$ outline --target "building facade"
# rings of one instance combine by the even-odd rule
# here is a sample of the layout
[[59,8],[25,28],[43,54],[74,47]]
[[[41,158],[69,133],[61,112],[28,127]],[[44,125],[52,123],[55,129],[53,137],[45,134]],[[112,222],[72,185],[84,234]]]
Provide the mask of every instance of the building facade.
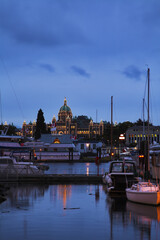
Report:
[[67,101],[65,97],[63,106],[60,109],[58,113],[58,120],[56,120],[55,116],[53,117],[52,122],[51,133],[56,134],[70,134],[75,137],[78,138],[82,137],[87,138],[96,138],[96,136],[100,136],[104,134],[104,124],[102,120],[100,123],[94,123],[92,119],[90,119],[86,116],[81,115],[83,116],[74,117],[73,119],[73,115],[71,109],[67,104]]
[[[94,123],[92,119],[82,115],[83,116],[73,117],[73,116],[71,108],[67,105],[67,101],[65,97],[64,102],[64,103],[60,108],[60,109],[58,113],[58,119],[56,119],[55,114],[51,122],[51,124],[46,124],[47,132],[50,128],[50,132],[55,135],[58,134],[58,135],[65,134],[70,134],[75,138],[95,138],[98,136],[102,136],[104,133],[104,122],[102,121],[99,123]],[[31,123],[27,124],[24,120],[22,127],[22,135],[25,136],[30,137],[34,137],[35,132],[36,128],[36,122]]]
[[129,145],[133,143],[140,145],[141,142],[144,141],[148,140],[148,134],[149,136],[149,142],[151,143],[155,142],[159,143],[160,141],[160,127],[153,126],[149,126],[149,135],[148,132],[148,127],[145,126],[143,130],[143,126],[134,126],[130,128],[126,131],[126,144]]

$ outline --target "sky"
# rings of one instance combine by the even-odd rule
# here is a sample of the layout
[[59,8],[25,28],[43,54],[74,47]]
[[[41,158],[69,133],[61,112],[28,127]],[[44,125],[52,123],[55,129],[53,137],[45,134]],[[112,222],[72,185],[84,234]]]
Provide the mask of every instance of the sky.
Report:
[[[122,122],[127,121],[136,122],[139,118],[143,119],[143,97],[147,105],[146,87],[147,75],[147,69],[150,68],[150,121],[155,125],[160,125],[160,99],[159,95],[160,83],[160,0],[37,0],[0,0],[0,98],[1,122],[21,126],[24,120],[28,123],[37,119],[38,109],[42,109],[46,123],[51,122],[54,115],[58,118],[58,112],[66,97],[68,106],[71,108],[73,116],[86,115],[94,121],[111,121],[111,96],[113,96],[113,122]],[[145,119],[147,119],[146,106],[145,108]]]

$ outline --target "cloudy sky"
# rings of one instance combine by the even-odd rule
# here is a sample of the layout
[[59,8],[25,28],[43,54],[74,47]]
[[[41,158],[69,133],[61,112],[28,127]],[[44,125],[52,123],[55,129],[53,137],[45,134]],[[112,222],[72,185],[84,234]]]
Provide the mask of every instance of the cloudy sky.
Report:
[[160,125],[160,31],[160,0],[154,0],[35,0],[0,0],[0,65],[1,121],[21,126],[25,119],[27,123],[36,120],[38,109],[42,109],[46,122],[50,122],[55,114],[57,119],[59,109],[63,104],[65,96],[74,116],[86,115],[96,121],[96,111],[97,113],[97,121],[104,120],[110,121],[111,103],[111,96],[113,96],[113,120],[118,122],[129,121],[133,122],[142,117],[142,105],[143,99],[146,95],[147,68],[150,67],[151,91],[151,120],[153,124]]

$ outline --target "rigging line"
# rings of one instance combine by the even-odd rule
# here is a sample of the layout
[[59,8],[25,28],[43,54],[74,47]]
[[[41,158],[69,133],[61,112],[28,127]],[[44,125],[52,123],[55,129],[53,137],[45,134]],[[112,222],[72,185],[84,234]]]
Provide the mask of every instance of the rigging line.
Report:
[[148,81],[147,74],[146,75],[146,79],[144,92],[144,100],[146,95],[147,89],[147,85]]
[[145,120],[144,106],[143,105],[145,104],[144,99],[143,97],[142,105],[141,118],[142,121]]
[[17,96],[12,83],[9,73],[7,70],[5,63],[1,56],[0,57],[1,61],[4,67],[4,71],[5,70],[10,84],[13,92],[15,96],[18,106],[24,120],[24,116],[23,111],[20,104]]
[[150,105],[151,113],[149,117],[150,123],[152,122],[153,124],[153,112],[152,101],[151,88],[151,80],[150,83]]

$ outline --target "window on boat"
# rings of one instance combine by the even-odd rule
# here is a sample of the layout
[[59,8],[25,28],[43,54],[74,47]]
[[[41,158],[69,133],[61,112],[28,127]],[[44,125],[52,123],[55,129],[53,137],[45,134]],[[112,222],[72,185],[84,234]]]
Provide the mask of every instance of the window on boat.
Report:
[[134,172],[134,169],[133,164],[129,163],[125,163],[124,166],[124,172]]
[[112,172],[122,172],[123,167],[122,164],[123,163],[114,163],[112,166]]
[[96,149],[96,144],[93,144],[93,149]]
[[81,144],[81,149],[84,149],[84,144]]

